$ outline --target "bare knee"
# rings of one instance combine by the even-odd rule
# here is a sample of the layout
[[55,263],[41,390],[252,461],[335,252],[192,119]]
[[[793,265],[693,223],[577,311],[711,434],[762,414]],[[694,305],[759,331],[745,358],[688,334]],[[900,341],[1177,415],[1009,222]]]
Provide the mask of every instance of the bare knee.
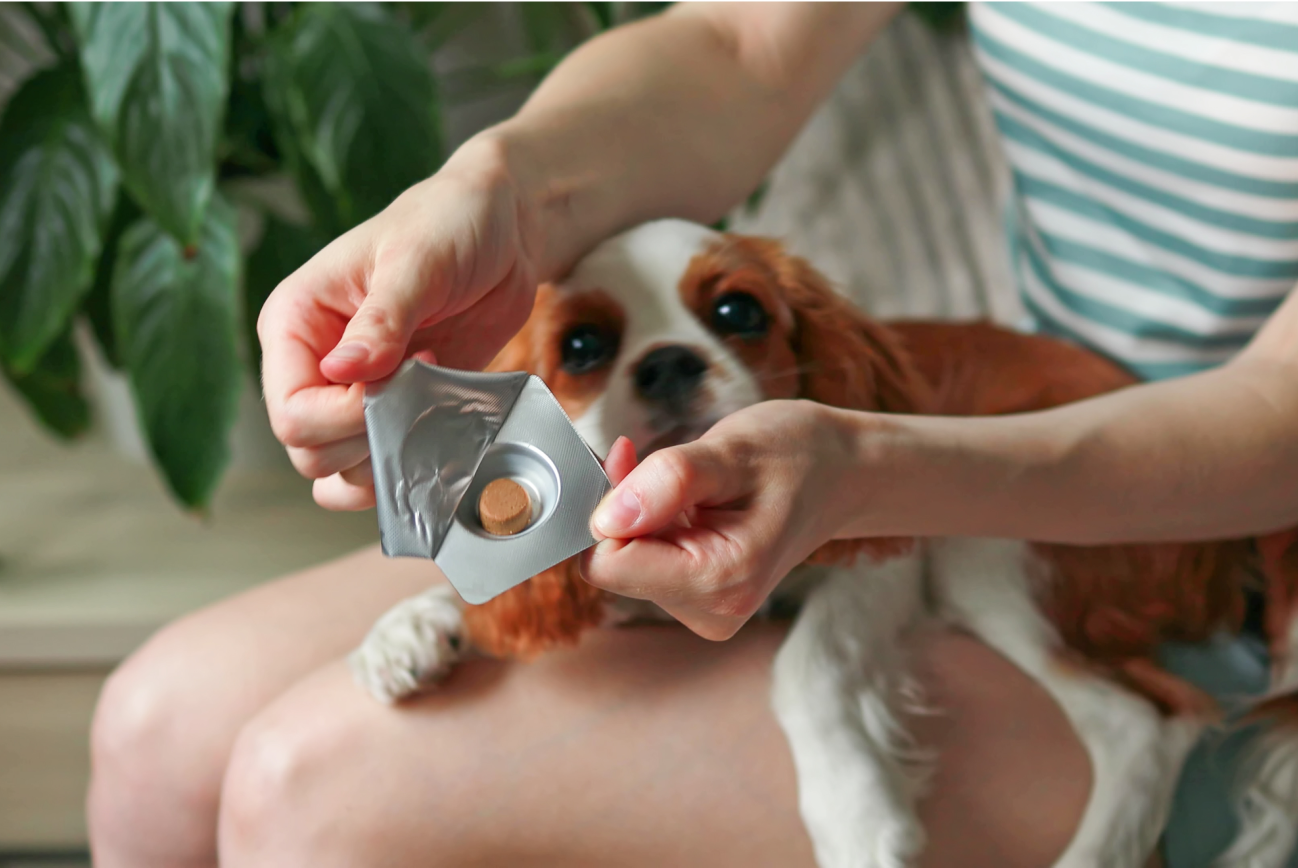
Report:
[[468,732],[466,719],[440,726],[417,722],[415,711],[389,708],[372,700],[339,664],[300,683],[257,716],[238,735],[221,791],[219,842],[223,868],[380,865],[395,867],[428,865],[433,852],[439,868],[489,860],[498,843],[498,826],[483,836],[474,818],[485,806],[477,777],[463,773],[464,749],[480,731]]
[[363,762],[364,734],[345,712],[313,714],[290,699],[278,703],[246,726],[237,738],[223,783],[218,836],[223,865],[243,867],[265,865],[281,866],[351,864],[346,854],[348,837],[354,838],[357,817],[351,815],[349,801],[365,798],[364,782],[351,778],[358,762]]
[[204,705],[220,699],[204,692],[202,675],[191,670],[192,656],[185,647],[183,630],[168,628],[144,645],[109,677],[98,701],[91,730],[92,782],[88,798],[90,832],[98,866],[211,863],[215,833],[210,829],[215,812],[220,776],[220,757],[209,759],[211,735],[210,718],[204,726]]

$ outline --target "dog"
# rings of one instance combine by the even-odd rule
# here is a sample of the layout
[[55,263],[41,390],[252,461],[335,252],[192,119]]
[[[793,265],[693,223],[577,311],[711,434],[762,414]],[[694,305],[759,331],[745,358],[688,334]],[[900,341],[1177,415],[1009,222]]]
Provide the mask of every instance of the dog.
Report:
[[[1213,699],[1158,666],[1154,652],[1163,641],[1201,641],[1242,627],[1246,585],[1260,574],[1265,583],[1274,690],[1252,711],[1267,727],[1240,791],[1241,833],[1219,865],[1281,868],[1295,844],[1298,809],[1298,530],[1255,541],[1081,547],[986,539],[830,541],[776,590],[767,607],[797,606],[798,615],[774,662],[773,706],[796,763],[800,810],[821,868],[890,868],[910,864],[925,842],[915,809],[934,759],[917,754],[901,714],[916,699],[899,638],[923,619],[937,619],[975,635],[1030,675],[1057,701],[1090,755],[1094,778],[1088,805],[1059,868],[1138,868],[1154,852],[1186,754],[1219,714]],[[891,413],[994,415],[1043,409],[1130,386],[1135,379],[1103,358],[1062,341],[1010,331],[988,323],[874,322],[841,298],[815,269],[771,240],[723,234],[682,220],[647,223],[599,245],[561,282],[540,287],[530,319],[490,368],[534,372],[546,382],[593,451],[604,456],[619,435],[628,435],[641,458],[657,449],[691,440],[732,412],[766,399],[800,398],[846,408]],[[390,703],[435,685],[466,652],[524,659],[574,641],[587,628],[645,617],[647,604],[613,597],[581,581],[573,558],[480,606],[465,606],[450,587],[435,587],[384,614],[350,660],[356,678],[378,698]]]

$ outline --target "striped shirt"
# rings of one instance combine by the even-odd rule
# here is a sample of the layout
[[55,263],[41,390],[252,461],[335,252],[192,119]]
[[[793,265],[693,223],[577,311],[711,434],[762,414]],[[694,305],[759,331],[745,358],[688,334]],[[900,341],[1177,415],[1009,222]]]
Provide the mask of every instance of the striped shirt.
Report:
[[1224,362],[1243,346],[1298,280],[1298,4],[977,4],[970,10],[973,40],[1013,179],[1007,231],[1018,290],[1037,327],[1089,345],[1149,379],[1187,374]]

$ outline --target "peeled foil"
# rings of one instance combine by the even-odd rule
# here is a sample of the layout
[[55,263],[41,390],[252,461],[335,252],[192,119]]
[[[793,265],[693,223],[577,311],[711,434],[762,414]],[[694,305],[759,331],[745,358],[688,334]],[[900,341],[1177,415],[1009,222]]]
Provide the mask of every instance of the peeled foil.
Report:
[[[467,603],[483,602],[593,545],[588,519],[610,486],[601,466],[541,379],[524,373],[473,373],[442,368],[411,360],[386,382],[366,388],[365,415],[374,475],[380,534],[385,555],[433,558]],[[476,519],[476,495],[492,478],[511,477],[527,488],[535,506],[532,524],[516,536],[490,536]]]

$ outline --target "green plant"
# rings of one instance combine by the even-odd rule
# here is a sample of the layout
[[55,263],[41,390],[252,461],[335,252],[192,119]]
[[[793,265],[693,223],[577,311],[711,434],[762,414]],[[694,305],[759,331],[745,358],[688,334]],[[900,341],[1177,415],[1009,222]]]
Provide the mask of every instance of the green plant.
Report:
[[926,24],[938,32],[947,33],[957,33],[963,31],[967,25],[967,15],[966,4],[962,2],[922,2],[908,4],[910,11]]
[[[45,426],[62,437],[76,437],[91,424],[71,329],[79,319],[88,322],[107,360],[130,378],[141,426],[168,487],[185,506],[201,510],[210,500],[228,461],[228,437],[248,372],[256,378],[258,348],[250,327],[273,287],[333,237],[381,209],[404,188],[436,171],[443,159],[442,110],[443,93],[540,78],[573,44],[626,17],[664,4],[543,3],[518,6],[527,49],[516,60],[457,71],[449,83],[436,77],[429,57],[438,46],[483,15],[481,4],[89,3],[68,5],[26,4],[18,11],[41,36],[50,62],[24,80],[0,117],[0,370]],[[242,179],[288,176],[310,215],[296,222],[262,208],[265,228],[258,246],[244,259],[238,243],[237,209],[255,204],[232,193]]]
[[[443,159],[442,111],[448,97],[474,98],[493,86],[536,83],[578,42],[609,27],[670,5],[659,2],[522,3],[512,6],[524,44],[515,58],[434,74],[431,52],[483,16],[490,4],[138,3],[8,4],[3,13],[24,18],[50,60],[24,80],[0,116],[0,371],[45,426],[57,435],[73,439],[91,426],[73,330],[78,319],[87,322],[108,363],[130,377],[142,429],[168,487],[185,506],[200,510],[209,502],[228,461],[228,437],[247,375],[256,383],[260,359],[252,325],[272,289],[330,239],[381,209],[404,188],[436,171]],[[307,219],[293,220],[233,191],[242,180],[286,176],[307,208]],[[245,259],[237,241],[237,206],[256,208],[264,219],[260,242]],[[962,3],[915,4],[917,14],[938,27],[959,26]],[[766,189],[763,184],[748,202],[755,209]],[[0,25],[0,47],[13,38]]]

